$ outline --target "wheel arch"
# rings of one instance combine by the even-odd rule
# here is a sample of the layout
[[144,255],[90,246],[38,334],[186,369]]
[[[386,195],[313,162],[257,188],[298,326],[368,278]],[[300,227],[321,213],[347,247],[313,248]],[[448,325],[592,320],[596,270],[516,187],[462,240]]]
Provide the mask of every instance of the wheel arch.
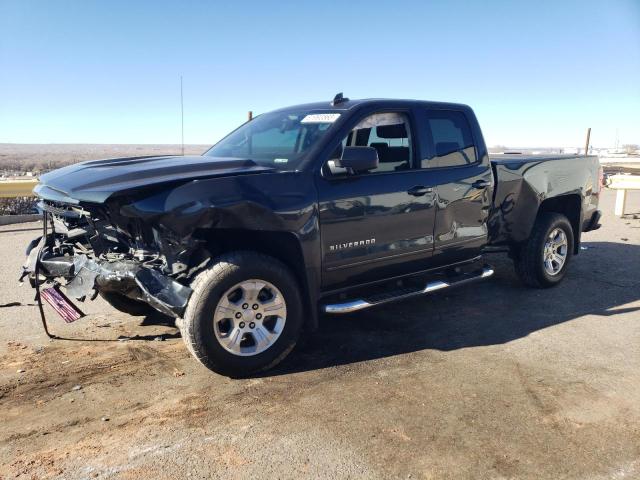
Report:
[[580,248],[580,239],[582,219],[581,218],[582,213],[581,202],[581,198],[579,194],[568,194],[546,199],[540,205],[537,216],[543,213],[550,212],[559,213],[565,215],[568,219],[572,227],[574,240],[573,253],[578,255]]
[[308,320],[307,327],[314,331],[318,326],[318,314],[315,300],[314,289],[310,286],[313,279],[309,279],[309,273],[306,268],[306,264],[300,240],[295,233],[283,231],[272,231],[233,229],[216,229],[204,234],[208,251],[211,257],[234,251],[252,251],[272,257],[280,261],[291,270],[299,284],[303,305]]

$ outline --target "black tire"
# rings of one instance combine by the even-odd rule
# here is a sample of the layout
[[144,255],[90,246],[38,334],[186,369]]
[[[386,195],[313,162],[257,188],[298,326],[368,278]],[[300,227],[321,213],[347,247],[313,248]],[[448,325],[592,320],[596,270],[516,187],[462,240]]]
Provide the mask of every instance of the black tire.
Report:
[[[286,266],[274,258],[254,252],[239,251],[222,255],[216,259],[211,267],[197,275],[191,285],[193,293],[188,303],[183,319],[179,322],[183,339],[188,349],[199,362],[214,372],[234,378],[242,377],[271,368],[283,360],[295,346],[303,326],[303,307],[297,282],[294,276]],[[213,316],[217,306],[224,293],[238,284],[249,279],[257,279],[269,282],[280,291],[286,304],[286,321],[279,337],[265,351],[249,356],[240,356],[225,350],[215,336]]]
[[100,292],[101,297],[117,310],[133,316],[145,316],[153,314],[156,310],[146,303],[132,299],[121,294],[113,292]]
[[[574,239],[573,229],[567,217],[559,213],[545,212],[538,215],[531,233],[530,237],[517,248],[514,260],[516,273],[525,285],[536,288],[548,288],[558,285],[564,278],[573,253]],[[560,229],[565,233],[568,242],[566,258],[559,272],[553,275],[547,272],[544,263],[544,248],[548,237],[556,227]]]

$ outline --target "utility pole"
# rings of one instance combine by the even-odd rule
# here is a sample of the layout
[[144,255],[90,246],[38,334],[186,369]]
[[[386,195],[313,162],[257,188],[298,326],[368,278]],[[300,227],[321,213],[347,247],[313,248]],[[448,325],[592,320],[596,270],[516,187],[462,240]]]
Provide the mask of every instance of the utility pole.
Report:
[[181,153],[183,157],[184,155],[184,118],[183,97],[183,78],[181,74],[180,79],[180,91],[181,113]]
[[585,147],[585,156],[588,156],[588,152],[590,140],[591,129],[590,126],[587,130],[586,140]]

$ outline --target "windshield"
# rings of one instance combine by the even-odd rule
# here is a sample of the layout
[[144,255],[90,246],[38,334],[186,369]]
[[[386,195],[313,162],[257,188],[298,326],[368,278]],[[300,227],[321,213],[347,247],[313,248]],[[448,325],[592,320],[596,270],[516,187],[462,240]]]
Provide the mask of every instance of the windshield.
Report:
[[248,122],[223,139],[204,154],[210,157],[216,157],[250,159],[260,165],[272,167],[281,170],[295,170],[305,155],[326,133],[333,123],[339,118],[340,114],[333,112],[320,112],[302,111],[296,112],[283,111],[263,114]]

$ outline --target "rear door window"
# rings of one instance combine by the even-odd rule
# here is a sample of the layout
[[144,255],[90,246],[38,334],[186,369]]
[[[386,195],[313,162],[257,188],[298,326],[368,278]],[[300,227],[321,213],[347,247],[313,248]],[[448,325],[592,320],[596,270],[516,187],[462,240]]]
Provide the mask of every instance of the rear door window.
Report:
[[470,126],[463,112],[451,110],[426,110],[427,137],[430,143],[431,156],[421,160],[421,168],[434,168],[463,166],[472,164],[477,161],[476,151]]

